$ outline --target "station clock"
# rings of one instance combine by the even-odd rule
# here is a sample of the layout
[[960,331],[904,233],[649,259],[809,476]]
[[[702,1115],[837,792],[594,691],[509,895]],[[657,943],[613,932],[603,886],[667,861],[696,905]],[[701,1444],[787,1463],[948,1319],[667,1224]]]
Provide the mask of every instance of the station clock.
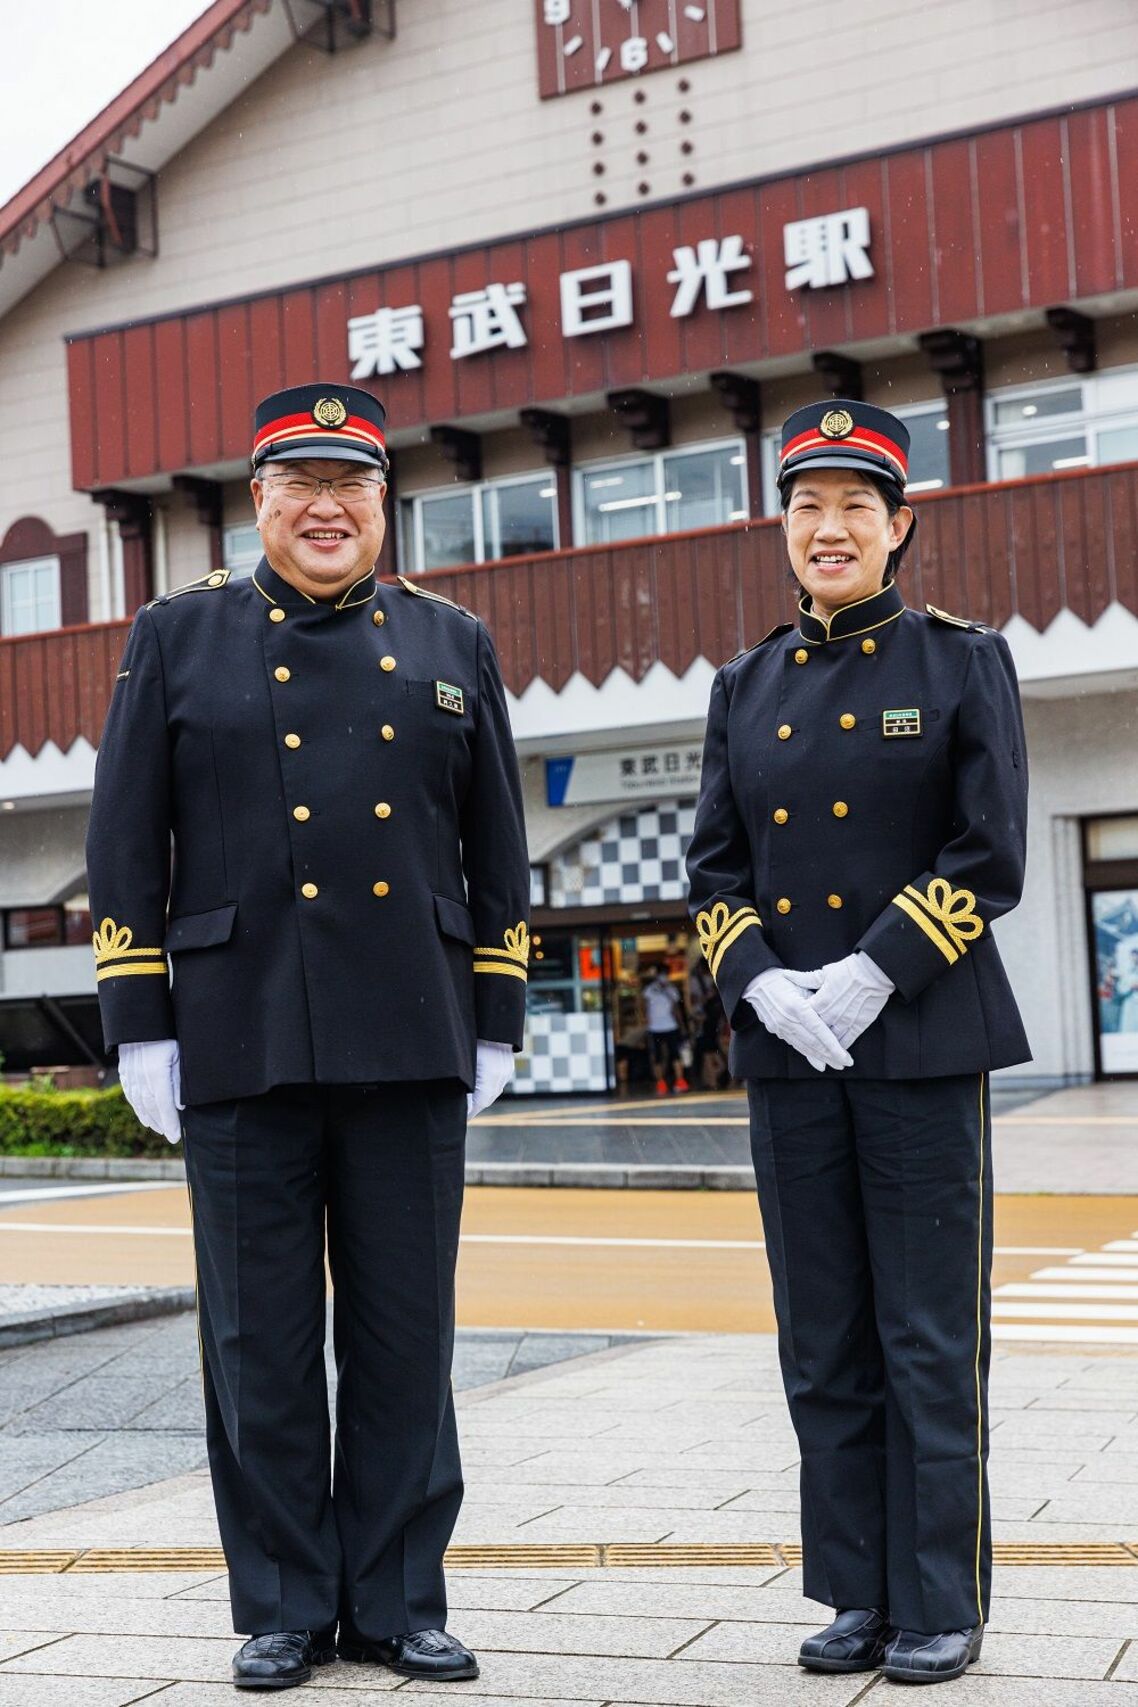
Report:
[[536,0],[540,94],[545,98],[634,77],[736,49],[741,45],[739,0]]

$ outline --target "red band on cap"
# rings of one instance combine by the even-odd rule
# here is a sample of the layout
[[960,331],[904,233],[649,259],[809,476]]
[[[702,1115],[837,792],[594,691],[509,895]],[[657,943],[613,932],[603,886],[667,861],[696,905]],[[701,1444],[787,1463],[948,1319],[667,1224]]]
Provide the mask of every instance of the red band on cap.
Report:
[[270,443],[284,443],[310,437],[326,440],[333,446],[337,440],[348,441],[354,444],[365,443],[374,448],[385,450],[384,434],[371,422],[361,417],[350,416],[339,426],[333,429],[322,428],[309,414],[295,414],[279,418],[257,432],[253,445],[253,457],[257,456],[262,447]]
[[907,459],[897,443],[871,429],[860,426],[840,438],[832,438],[822,435],[817,428],[810,428],[790,441],[780,454],[780,467],[793,457],[808,451],[819,449],[833,451],[848,447],[884,456],[895,464],[903,479],[907,478]]

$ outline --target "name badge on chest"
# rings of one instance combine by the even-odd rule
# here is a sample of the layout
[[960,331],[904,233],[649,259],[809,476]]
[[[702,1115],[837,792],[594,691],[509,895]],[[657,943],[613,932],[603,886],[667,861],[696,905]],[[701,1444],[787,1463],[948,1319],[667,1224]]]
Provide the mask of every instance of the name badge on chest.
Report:
[[885,737],[920,736],[922,732],[921,712],[918,708],[884,710],[882,714],[882,732]]
[[435,681],[437,705],[442,709],[460,715],[464,715],[464,697],[462,688],[440,681]]

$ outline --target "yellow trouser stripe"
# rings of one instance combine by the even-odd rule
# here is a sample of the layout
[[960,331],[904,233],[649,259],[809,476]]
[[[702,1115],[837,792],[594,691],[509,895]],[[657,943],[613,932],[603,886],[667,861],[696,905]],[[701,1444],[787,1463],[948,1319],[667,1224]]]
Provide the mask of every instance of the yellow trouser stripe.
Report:
[[752,909],[744,912],[743,916],[738,915],[726,934],[714,948],[710,967],[713,977],[717,976],[719,968],[727,950],[747,928],[760,925],[757,913]]
[[977,1470],[978,1474],[977,1495],[978,1502],[975,1569],[977,1607],[980,1623],[984,1622],[981,1585],[981,1560],[984,1504],[983,1427],[980,1368],[983,1330],[982,1315],[983,1271],[983,1235],[985,1202],[984,1179],[985,1149],[985,1080],[981,1073],[979,1096],[980,1130],[979,1209],[976,1316],[977,1334],[975,1366],[975,1383],[977,1414]]
[[520,979],[524,982],[528,982],[528,975],[526,970],[518,966],[503,962],[476,962],[473,967],[475,973],[492,973],[511,976]]
[[955,963],[959,958],[959,952],[934,923],[931,918],[912,901],[907,894],[902,893],[893,897],[893,903],[915,921],[945,957],[949,964]]

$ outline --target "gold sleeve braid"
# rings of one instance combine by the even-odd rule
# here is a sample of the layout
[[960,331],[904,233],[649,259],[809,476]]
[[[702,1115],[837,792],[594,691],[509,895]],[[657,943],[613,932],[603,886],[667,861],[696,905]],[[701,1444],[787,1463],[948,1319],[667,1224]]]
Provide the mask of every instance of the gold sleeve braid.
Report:
[[911,884],[893,898],[893,904],[906,913],[932,941],[950,964],[954,964],[983,933],[984,923],[975,912],[976,896],[965,888],[955,890],[946,879],[933,877],[924,893]]
[[128,926],[118,926],[107,916],[92,936],[97,971],[96,976],[97,982],[114,977],[148,975],[165,975],[168,971],[168,963],[163,949],[159,947],[133,947],[133,931]]
[[513,977],[528,983],[528,966],[530,951],[530,939],[527,926],[524,921],[519,921],[517,927],[505,929],[502,946],[474,947],[474,972],[479,973],[490,973]]
[[701,951],[708,963],[713,976],[716,977],[723,958],[728,949],[748,928],[762,926],[756,909],[750,904],[731,911],[726,902],[719,901],[709,910],[703,910],[697,915],[696,925]]

